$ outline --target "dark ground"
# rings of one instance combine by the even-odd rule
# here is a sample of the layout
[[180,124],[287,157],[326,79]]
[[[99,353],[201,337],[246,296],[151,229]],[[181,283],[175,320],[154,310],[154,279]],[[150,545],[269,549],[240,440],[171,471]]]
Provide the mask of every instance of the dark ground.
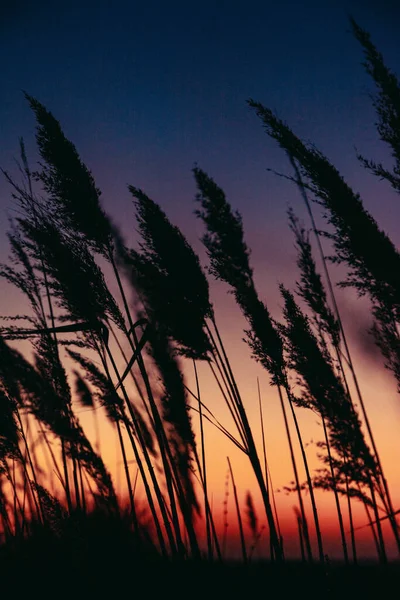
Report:
[[323,600],[333,598],[343,599],[400,598],[400,565],[385,566],[367,565],[347,568],[335,565],[325,570],[318,567],[309,567],[297,562],[286,563],[282,568],[263,561],[245,566],[240,563],[215,564],[187,562],[181,565],[165,563],[158,559],[149,558],[131,553],[122,555],[118,547],[103,546],[101,551],[88,548],[86,552],[52,546],[45,547],[41,545],[13,554],[9,552],[0,555],[1,589],[13,589],[19,594],[39,591],[40,595],[49,591],[56,596],[64,595],[90,598],[121,595],[130,597],[151,598],[160,596],[167,598],[227,598],[231,597],[254,598],[303,598]]
[[180,564],[163,562],[151,547],[138,549],[134,546],[131,535],[124,527],[104,522],[100,523],[92,522],[90,527],[69,529],[61,538],[42,531],[22,543],[0,547],[0,592],[2,598],[30,596],[94,598],[103,597],[139,598],[145,600],[149,598],[212,598],[294,598],[311,600],[348,599],[369,599],[400,598],[400,563],[389,565],[385,567],[374,564],[346,567],[336,564],[323,567],[303,565],[299,562],[286,562],[282,567],[265,561],[252,563],[246,566],[240,563],[230,562],[224,564],[188,561]]

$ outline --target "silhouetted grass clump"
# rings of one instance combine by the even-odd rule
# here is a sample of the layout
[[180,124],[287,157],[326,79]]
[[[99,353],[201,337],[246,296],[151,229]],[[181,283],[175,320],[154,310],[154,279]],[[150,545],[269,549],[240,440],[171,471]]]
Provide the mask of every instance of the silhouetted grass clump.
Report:
[[[314,258],[311,237],[290,208],[289,224],[295,238],[299,276],[295,292],[280,284],[283,313],[275,318],[257,290],[241,213],[232,209],[222,189],[205,171],[195,166],[197,215],[206,227],[202,238],[209,260],[208,273],[226,283],[247,323],[245,339],[254,359],[266,370],[279,399],[295,481],[284,489],[295,492],[298,504],[294,507],[301,563],[287,561],[267,456],[264,421],[270,407],[263,409],[259,387],[263,464],[243,393],[235,376],[212,303],[208,279],[197,254],[158,203],[130,184],[138,236],[136,247],[130,248],[101,205],[101,192],[89,170],[53,115],[37,99],[25,94],[37,122],[36,141],[41,161],[37,172],[30,169],[24,143],[20,140],[20,183],[5,172],[17,211],[9,230],[10,258],[0,266],[0,277],[23,293],[27,314],[3,317],[0,337],[0,568],[14,585],[23,568],[27,585],[35,584],[40,568],[62,582],[64,591],[105,591],[109,585],[115,594],[130,572],[136,586],[146,585],[154,594],[190,595],[195,581],[197,593],[254,594],[266,583],[285,597],[306,589],[308,598],[363,595],[395,577],[396,571],[388,568],[387,541],[382,523],[386,518],[400,552],[400,533],[395,510],[352,359],[335,292],[330,262],[341,264],[348,276],[341,284],[369,298],[374,319],[372,334],[400,387],[400,253],[329,159],[311,144],[303,142],[282,119],[259,102],[249,101],[268,133],[288,155],[296,185],[305,204],[320,255],[320,263]],[[379,137],[389,146],[394,162],[393,169],[358,156],[365,167],[400,191],[400,87],[397,77],[385,64],[369,35],[352,20],[353,32],[363,48],[367,70],[378,89],[374,101]],[[208,463],[221,457],[207,446],[206,423],[214,426],[247,457],[257,485],[243,496],[236,483],[230,456],[227,484],[231,481],[242,559],[240,565],[225,560],[229,494],[226,487],[222,545],[208,477]],[[317,490],[333,492],[346,570],[331,564],[325,554]],[[356,568],[358,554],[353,515],[354,499],[362,503],[379,558],[386,570]],[[316,443],[322,466],[312,473],[297,413],[306,409],[317,415],[325,439]],[[110,471],[100,452],[104,445],[101,421],[114,430],[124,474],[123,489],[118,495]],[[218,401],[211,412],[202,390],[199,365],[210,370],[235,429],[217,419]],[[327,261],[313,212],[320,208],[328,224],[325,238],[335,254]],[[92,443],[78,417],[80,411],[92,411],[96,444]],[[315,564],[308,515],[309,500],[319,560]],[[269,562],[256,559],[265,535],[269,549]],[[350,524],[351,558],[344,521],[345,510]],[[257,509],[256,493],[261,495],[266,525]],[[199,436],[194,415],[199,416]]]

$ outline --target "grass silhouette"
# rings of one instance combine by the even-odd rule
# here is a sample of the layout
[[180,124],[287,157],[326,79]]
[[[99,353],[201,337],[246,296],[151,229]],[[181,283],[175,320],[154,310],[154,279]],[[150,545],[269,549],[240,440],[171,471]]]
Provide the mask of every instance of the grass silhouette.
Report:
[[[300,564],[286,560],[267,455],[261,400],[262,457],[213,307],[208,278],[194,249],[157,203],[130,184],[139,239],[138,247],[130,248],[101,205],[101,190],[56,118],[35,97],[25,94],[37,122],[36,141],[41,160],[39,171],[31,172],[24,145],[20,140],[22,184],[6,173],[17,211],[9,230],[10,261],[0,267],[0,276],[24,295],[29,312],[4,318],[0,338],[0,557],[11,581],[23,566],[31,577],[43,559],[55,576],[84,577],[85,584],[96,589],[101,585],[100,568],[116,591],[119,581],[114,572],[125,572],[133,562],[140,582],[150,576],[152,591],[162,593],[167,579],[182,577],[182,594],[193,576],[204,594],[213,579],[217,589],[231,594],[268,578],[288,595],[307,585],[307,597],[335,597],[343,578],[346,582],[341,598],[382,584],[381,573],[391,583],[396,571],[389,566],[383,523],[387,519],[400,552],[400,532],[395,511],[357,379],[314,212],[321,209],[330,230],[326,236],[335,251],[333,261],[346,268],[347,278],[342,284],[369,298],[374,318],[373,336],[400,388],[400,256],[398,250],[328,158],[310,144],[304,143],[283,120],[259,102],[249,101],[268,133],[287,154],[295,174],[291,178],[305,202],[322,261],[322,276],[318,271],[309,234],[290,208],[289,225],[295,237],[299,278],[295,291],[280,285],[283,307],[281,319],[274,319],[256,287],[241,215],[231,207],[222,189],[202,168],[194,167],[196,214],[206,228],[202,238],[209,260],[208,273],[228,285],[247,323],[246,341],[254,359],[267,371],[279,397],[295,480],[285,488],[296,494],[295,521],[298,528]],[[366,32],[351,19],[353,31],[364,51],[367,69],[378,90],[374,100],[379,137],[390,147],[394,165],[392,169],[359,156],[361,163],[375,175],[400,191],[400,86]],[[210,454],[204,429],[206,420],[247,456],[258,489],[247,491],[243,508],[230,461],[225,497],[223,535],[217,529],[208,474]],[[316,489],[334,493],[345,567],[332,566],[324,552]],[[116,433],[125,476],[124,493],[118,494],[102,455],[97,415],[102,413]],[[363,503],[382,569],[359,568],[353,514],[354,500]],[[317,444],[322,467],[312,474],[298,416],[305,408],[318,416],[325,438]],[[209,368],[235,427],[234,433],[216,418],[203,399],[200,370],[205,365]],[[225,557],[228,517],[229,480],[232,486],[242,557],[234,572]],[[79,420],[77,407],[93,412],[97,440],[94,449]],[[319,559],[314,560],[305,502],[306,492],[310,499]],[[268,563],[254,559],[257,544],[264,536],[271,551]],[[262,525],[252,496],[260,492],[268,526]],[[294,444],[299,445],[306,481],[301,483]],[[350,525],[352,558],[344,525],[344,497]],[[196,438],[193,414],[200,416],[200,445]],[[194,369],[196,390],[189,389],[188,368]],[[133,456],[138,471],[133,479],[129,456]],[[139,501],[136,492],[137,480],[145,492]],[[289,419],[297,432],[290,434]]]

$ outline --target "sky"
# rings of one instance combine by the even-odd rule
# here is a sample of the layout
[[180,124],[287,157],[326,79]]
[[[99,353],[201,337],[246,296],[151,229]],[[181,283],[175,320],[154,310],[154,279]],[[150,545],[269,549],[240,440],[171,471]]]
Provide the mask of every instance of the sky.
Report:
[[[400,212],[398,199],[385,184],[378,183],[357,164],[355,147],[368,157],[386,161],[386,151],[377,138],[369,92],[373,88],[361,65],[362,52],[349,31],[348,13],[372,34],[388,65],[398,72],[400,49],[398,42],[399,5],[391,0],[376,2],[358,0],[248,1],[159,2],[85,1],[64,3],[41,0],[33,2],[5,3],[0,9],[0,44],[2,55],[0,106],[0,166],[15,174],[19,137],[23,135],[32,165],[37,161],[34,138],[34,120],[21,91],[34,95],[59,119],[67,136],[74,142],[103,192],[103,204],[130,243],[137,239],[127,183],[139,187],[160,204],[174,223],[179,225],[206,264],[206,257],[200,241],[202,226],[193,215],[195,188],[191,170],[195,163],[208,172],[225,191],[233,207],[241,212],[259,291],[277,318],[281,305],[276,285],[281,281],[292,288],[296,278],[295,252],[285,212],[289,204],[305,219],[299,197],[292,186],[266,169],[290,172],[285,156],[263,132],[261,124],[245,102],[252,97],[278,112],[302,138],[313,141],[331,159],[349,182],[361,193],[367,207],[396,243],[400,242],[398,227]],[[348,293],[338,293],[382,456],[398,505],[400,501],[400,476],[392,454],[400,450],[393,440],[400,423],[400,407],[393,382],[365,332],[370,324],[368,307]],[[259,376],[267,411],[266,433],[274,482],[280,489],[292,478],[278,403],[264,373],[251,360],[242,339],[244,322],[223,284],[211,284],[217,315],[252,419],[257,428],[256,380]],[[222,502],[226,468],[225,455],[230,454],[242,489],[253,484],[246,462],[211,427],[206,430],[215,506]],[[10,192],[5,182],[0,179],[0,260],[6,260],[8,218],[14,214]],[[202,374],[203,393],[222,418],[227,417],[207,372]],[[20,302],[15,291],[5,287],[0,307],[2,314],[15,314]],[[293,499],[281,493],[277,500],[287,527],[294,526]],[[316,440],[321,433],[312,416],[300,414],[300,421],[307,437]],[[317,495],[323,515],[332,515],[332,500],[323,494]],[[325,532],[332,554],[336,552],[334,524],[329,524]],[[114,461],[114,449],[110,441],[109,458]],[[315,450],[310,446],[313,463],[316,467]],[[90,431],[91,419],[82,416]],[[371,551],[366,540],[366,554]]]

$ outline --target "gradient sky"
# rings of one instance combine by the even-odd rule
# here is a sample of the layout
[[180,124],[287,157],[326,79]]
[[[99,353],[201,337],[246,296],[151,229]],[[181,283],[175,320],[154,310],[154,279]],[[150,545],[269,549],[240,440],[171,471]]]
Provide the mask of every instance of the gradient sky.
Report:
[[[161,205],[204,257],[199,238],[203,229],[193,216],[195,187],[190,170],[195,162],[213,176],[225,190],[233,206],[242,212],[257,283],[275,316],[279,316],[278,280],[292,286],[296,276],[295,254],[285,212],[289,202],[304,216],[295,189],[267,171],[267,167],[289,172],[285,157],[263,132],[260,122],[245,104],[250,96],[277,111],[299,135],[316,143],[362,195],[367,206],[394,241],[399,242],[400,204],[390,189],[362,171],[355,158],[355,147],[368,157],[386,159],[386,152],[378,140],[373,126],[374,116],[368,94],[372,87],[361,65],[362,52],[350,33],[346,14],[351,13],[372,35],[388,65],[399,72],[398,29],[400,6],[392,0],[373,2],[358,0],[250,1],[157,2],[87,1],[62,3],[43,0],[0,8],[1,85],[0,102],[0,167],[16,173],[14,159],[18,153],[18,136],[24,136],[32,164],[37,160],[34,141],[34,120],[20,91],[24,89],[47,106],[61,122],[68,137],[73,140],[103,192],[104,205],[129,240],[135,240],[133,213],[126,183],[141,187]],[[398,443],[391,444],[400,424],[400,411],[394,383],[384,370],[365,333],[370,321],[367,306],[343,292],[339,293],[382,455],[397,502],[400,506],[400,476],[392,453],[399,451]],[[244,395],[248,395],[248,413],[257,425],[256,379],[259,375],[268,406],[267,431],[272,473],[277,488],[291,480],[288,453],[283,440],[283,426],[274,393],[268,389],[268,378],[250,360],[241,338],[244,323],[222,284],[212,284],[213,299]],[[230,452],[242,488],[253,485],[246,463],[211,428],[207,429],[215,504],[221,501],[226,468],[225,455]],[[6,183],[0,181],[0,260],[6,260],[7,244],[4,235],[13,206]],[[15,314],[19,302],[14,291],[8,289],[1,300],[1,313]],[[204,392],[222,417],[226,415],[207,376],[203,375]],[[313,417],[299,415],[307,437],[319,439],[320,431]],[[292,498],[278,496],[284,519],[293,526]],[[331,514],[333,502],[322,494],[318,496],[323,515]],[[331,548],[335,551],[334,535],[329,525]]]

